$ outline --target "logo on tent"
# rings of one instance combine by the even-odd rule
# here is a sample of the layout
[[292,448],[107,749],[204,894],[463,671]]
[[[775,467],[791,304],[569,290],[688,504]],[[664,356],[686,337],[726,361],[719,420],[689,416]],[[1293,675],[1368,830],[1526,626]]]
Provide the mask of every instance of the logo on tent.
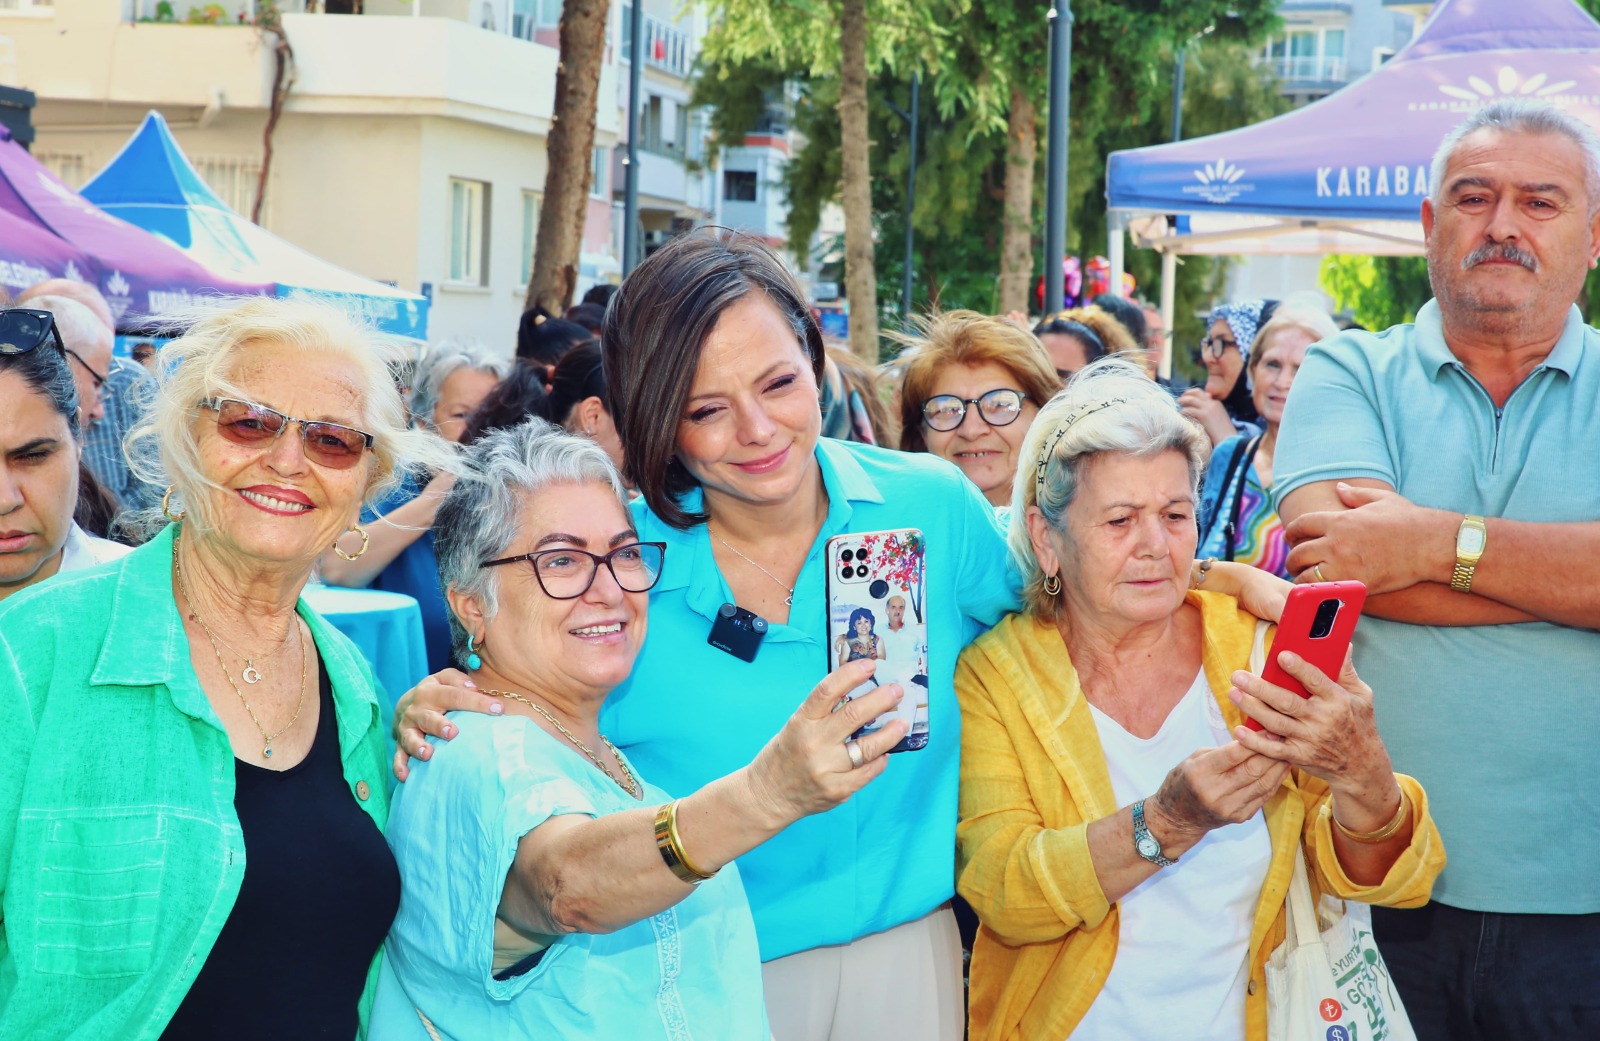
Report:
[[1511,66],[1502,66],[1491,82],[1480,76],[1467,76],[1465,86],[1439,83],[1437,90],[1452,101],[1412,101],[1408,107],[1409,111],[1436,110],[1466,111],[1473,107],[1505,99],[1528,98],[1544,99],[1556,105],[1577,102],[1594,103],[1596,99],[1590,96],[1569,94],[1578,83],[1571,79],[1549,82],[1548,74],[1538,73],[1525,77]]
[[63,273],[63,277],[75,281],[86,281],[73,260],[69,259]]
[[1227,203],[1242,193],[1253,191],[1254,185],[1238,183],[1245,173],[1245,169],[1233,165],[1224,159],[1219,159],[1194,171],[1194,176],[1199,183],[1182,187],[1183,193],[1196,195],[1207,201],[1220,204]]

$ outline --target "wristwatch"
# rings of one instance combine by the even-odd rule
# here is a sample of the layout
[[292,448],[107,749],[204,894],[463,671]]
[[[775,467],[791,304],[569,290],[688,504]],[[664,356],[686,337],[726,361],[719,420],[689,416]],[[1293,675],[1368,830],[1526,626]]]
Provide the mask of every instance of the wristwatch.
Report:
[[1132,805],[1133,836],[1135,849],[1140,858],[1162,867],[1169,866],[1177,862],[1163,855],[1160,843],[1149,831],[1144,816],[1144,808],[1145,800],[1141,800]]
[[1486,546],[1487,530],[1483,516],[1466,515],[1459,526],[1456,541],[1456,563],[1452,573],[1451,588],[1459,592],[1469,592],[1474,578],[1475,569],[1483,554]]

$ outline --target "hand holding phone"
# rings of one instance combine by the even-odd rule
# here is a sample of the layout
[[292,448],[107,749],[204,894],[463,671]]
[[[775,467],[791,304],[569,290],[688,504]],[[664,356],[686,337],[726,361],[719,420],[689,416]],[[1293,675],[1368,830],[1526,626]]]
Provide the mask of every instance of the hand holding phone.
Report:
[[[1279,653],[1290,650],[1331,678],[1340,675],[1366,595],[1366,586],[1357,580],[1296,585],[1289,593],[1285,608],[1261,674],[1263,680],[1306,698],[1311,697],[1301,683],[1282,669],[1278,662]],[[1253,718],[1247,718],[1244,726],[1260,732],[1265,728]]]

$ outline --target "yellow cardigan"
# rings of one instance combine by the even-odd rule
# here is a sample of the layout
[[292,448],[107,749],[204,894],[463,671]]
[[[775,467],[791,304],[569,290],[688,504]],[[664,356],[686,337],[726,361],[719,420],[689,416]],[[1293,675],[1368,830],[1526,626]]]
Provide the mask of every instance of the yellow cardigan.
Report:
[[[971,963],[969,999],[971,1041],[1059,1041],[1072,1034],[1106,981],[1117,950],[1118,910],[1108,903],[1092,867],[1086,825],[1118,811],[1098,733],[1061,635],[1053,623],[1013,613],[965,650],[954,677],[962,714],[958,889],[982,920]],[[1381,884],[1364,888],[1346,877],[1333,852],[1327,784],[1295,770],[1264,807],[1273,853],[1251,932],[1246,1014],[1248,1040],[1266,1038],[1265,961],[1285,936],[1284,907],[1296,841],[1303,841],[1313,889],[1374,904],[1411,908],[1425,904],[1446,857],[1420,784],[1397,774],[1413,806],[1413,840]],[[1203,612],[1203,670],[1230,726],[1240,723],[1240,713],[1226,698],[1232,671],[1247,667],[1256,621],[1227,596],[1192,591],[1187,598]]]

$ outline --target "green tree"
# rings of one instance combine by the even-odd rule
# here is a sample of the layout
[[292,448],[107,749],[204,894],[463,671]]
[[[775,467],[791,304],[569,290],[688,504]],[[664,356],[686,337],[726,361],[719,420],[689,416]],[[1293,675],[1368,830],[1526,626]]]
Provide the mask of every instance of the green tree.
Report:
[[1432,295],[1425,258],[1357,255],[1336,255],[1323,258],[1319,274],[1320,287],[1334,300],[1337,309],[1349,312],[1354,320],[1368,329],[1381,330],[1394,325],[1411,322],[1420,308]]

